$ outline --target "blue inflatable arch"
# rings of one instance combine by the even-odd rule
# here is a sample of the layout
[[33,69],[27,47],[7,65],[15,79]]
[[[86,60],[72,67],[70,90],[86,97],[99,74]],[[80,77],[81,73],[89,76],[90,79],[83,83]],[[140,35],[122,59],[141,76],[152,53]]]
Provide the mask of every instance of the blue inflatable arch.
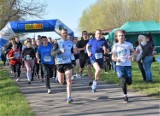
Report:
[[9,39],[15,35],[15,33],[25,33],[42,32],[48,32],[53,31],[57,33],[59,36],[60,34],[60,30],[63,28],[67,29],[70,36],[74,36],[74,32],[72,30],[59,20],[58,19],[55,19],[51,20],[41,20],[25,21],[13,21],[8,23],[0,32],[0,47],[1,47],[8,42]]

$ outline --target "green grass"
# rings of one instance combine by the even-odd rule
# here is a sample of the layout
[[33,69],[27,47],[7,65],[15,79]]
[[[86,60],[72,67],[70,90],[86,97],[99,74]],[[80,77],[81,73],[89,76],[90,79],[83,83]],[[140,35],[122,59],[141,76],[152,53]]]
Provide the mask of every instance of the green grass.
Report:
[[[149,96],[153,96],[158,97],[160,98],[160,63],[156,62],[152,63],[152,67],[151,71],[152,69],[153,78],[153,82],[151,83],[147,83],[143,81],[141,74],[138,67],[137,63],[133,62],[132,65],[132,75],[133,73],[132,81],[133,79],[132,85],[129,86],[129,89],[139,92],[142,92],[140,93],[145,94]],[[103,70],[100,78],[104,81],[108,83],[115,83],[119,85],[121,84],[120,80],[117,78],[117,74],[112,71],[109,72],[109,74],[105,74]],[[85,72],[86,73],[87,73],[86,69]]]
[[0,68],[0,116],[35,116],[35,115],[31,110],[27,101],[23,95],[21,93],[19,88],[16,84],[14,80],[10,77],[7,70],[2,69],[2,66],[0,66],[1,70]]

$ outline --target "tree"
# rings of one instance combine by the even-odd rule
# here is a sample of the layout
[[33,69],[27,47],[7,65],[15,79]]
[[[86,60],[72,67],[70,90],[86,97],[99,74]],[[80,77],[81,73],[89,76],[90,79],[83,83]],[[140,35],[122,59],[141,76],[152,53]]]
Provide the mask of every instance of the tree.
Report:
[[0,28],[1,30],[9,21],[14,20],[23,20],[27,18],[28,19],[30,17],[41,17],[43,14],[44,16],[46,4],[42,3],[37,2],[39,1],[33,0],[0,0]]
[[91,5],[89,8],[85,9],[80,19],[79,23],[79,27],[81,31],[86,30],[90,32],[92,32],[99,28],[102,29],[112,28],[119,27],[128,21],[152,21],[150,20],[160,21],[160,9],[159,4],[160,6],[160,0],[97,0],[97,2],[96,3]]

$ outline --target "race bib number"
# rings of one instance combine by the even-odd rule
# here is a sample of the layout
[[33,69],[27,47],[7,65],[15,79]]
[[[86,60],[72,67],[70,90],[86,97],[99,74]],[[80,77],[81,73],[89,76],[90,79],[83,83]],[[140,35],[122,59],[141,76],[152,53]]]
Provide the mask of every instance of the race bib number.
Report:
[[14,55],[14,56],[17,60],[18,58],[19,60],[20,54],[19,52],[15,52]]
[[64,64],[72,62],[70,61],[72,60],[68,57],[64,57],[62,58],[56,58],[56,63],[59,64]]
[[32,56],[31,58],[30,55],[26,55],[26,60],[32,60]]
[[95,57],[96,59],[100,59],[103,58],[103,54],[101,53],[95,53]]
[[62,62],[62,58],[56,58],[56,62],[59,64],[63,63]]
[[73,48],[76,48],[76,44],[75,45],[74,43]]
[[63,57],[63,63],[70,63],[71,61],[72,60],[68,57]]
[[44,56],[44,62],[51,62],[51,56]]

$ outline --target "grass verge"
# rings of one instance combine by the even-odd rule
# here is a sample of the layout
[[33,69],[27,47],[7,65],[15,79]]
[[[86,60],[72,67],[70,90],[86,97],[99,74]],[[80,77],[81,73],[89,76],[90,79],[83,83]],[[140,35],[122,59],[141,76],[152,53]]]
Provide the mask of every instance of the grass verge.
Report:
[[31,111],[31,110],[27,101],[23,95],[21,93],[19,87],[18,88],[14,80],[9,76],[8,71],[2,68],[2,66],[0,66],[1,70],[0,68],[0,116],[35,116],[35,113]]

